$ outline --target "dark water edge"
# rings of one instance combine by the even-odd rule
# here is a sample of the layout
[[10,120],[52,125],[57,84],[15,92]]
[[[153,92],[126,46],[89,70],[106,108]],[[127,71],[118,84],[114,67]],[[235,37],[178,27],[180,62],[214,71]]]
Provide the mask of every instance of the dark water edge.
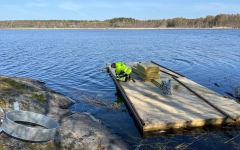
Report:
[[[225,127],[215,131],[209,127],[205,128],[203,133],[191,134],[169,134],[164,131],[161,131],[163,135],[158,137],[143,139],[123,102],[120,109],[109,109],[110,104],[121,99],[117,92],[116,87],[106,71],[100,70],[107,63],[117,61],[133,62],[134,61],[154,61],[184,75],[188,78],[222,95],[228,96],[226,92],[233,93],[235,87],[240,86],[240,72],[239,68],[240,30],[232,29],[223,29],[217,30],[205,29],[173,30],[169,29],[163,30],[42,30],[0,30],[0,74],[38,79],[45,82],[48,87],[65,95],[75,101],[75,105],[70,107],[71,111],[87,112],[101,120],[117,134],[123,138],[130,144],[133,149],[157,149],[162,148],[172,149],[180,145],[187,146],[187,149],[239,149],[239,133],[238,126],[231,128]],[[91,101],[94,99],[106,104],[106,106],[97,104]],[[234,139],[226,143],[225,142],[233,138]]]

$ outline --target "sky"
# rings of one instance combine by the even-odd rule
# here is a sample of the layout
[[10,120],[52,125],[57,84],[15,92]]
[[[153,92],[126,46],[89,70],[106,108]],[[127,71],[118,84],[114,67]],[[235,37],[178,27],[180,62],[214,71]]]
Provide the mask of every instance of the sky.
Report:
[[148,20],[169,19],[178,17],[182,17],[190,19],[202,17],[209,15],[215,16],[219,14],[240,14],[240,0],[0,0],[0,20],[101,20],[99,21],[115,18],[121,17],[132,18],[140,20]]

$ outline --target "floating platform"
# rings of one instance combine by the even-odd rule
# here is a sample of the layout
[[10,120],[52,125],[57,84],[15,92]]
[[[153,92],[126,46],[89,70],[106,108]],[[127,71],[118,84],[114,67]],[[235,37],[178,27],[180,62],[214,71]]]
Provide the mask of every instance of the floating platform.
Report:
[[[240,104],[234,100],[229,98],[226,98],[219,94],[187,78],[180,74],[158,64],[152,61],[151,63],[157,65],[160,69],[160,78],[167,78],[179,84],[178,88],[173,88],[173,95],[168,95],[164,94],[162,90],[150,81],[143,81],[137,73],[132,72],[131,76],[134,78],[135,82],[132,81],[124,82],[117,81],[115,78],[115,69],[108,65],[108,69],[117,87],[121,93],[125,101],[132,113],[134,118],[138,124],[142,132],[147,132],[170,129],[176,129],[186,127],[199,127],[207,125],[221,125],[233,122],[240,122]],[[130,62],[125,64],[131,68],[139,62]]]

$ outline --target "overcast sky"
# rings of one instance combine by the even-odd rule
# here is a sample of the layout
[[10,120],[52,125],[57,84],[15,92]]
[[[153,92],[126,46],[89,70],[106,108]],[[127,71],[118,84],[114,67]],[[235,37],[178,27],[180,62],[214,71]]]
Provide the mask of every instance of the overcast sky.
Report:
[[240,13],[240,0],[0,0],[0,20],[103,20],[110,19],[118,17],[129,17],[141,20],[156,19],[166,19],[178,17],[191,18],[206,17],[207,15],[211,15],[215,16],[221,13],[226,14],[235,14]]

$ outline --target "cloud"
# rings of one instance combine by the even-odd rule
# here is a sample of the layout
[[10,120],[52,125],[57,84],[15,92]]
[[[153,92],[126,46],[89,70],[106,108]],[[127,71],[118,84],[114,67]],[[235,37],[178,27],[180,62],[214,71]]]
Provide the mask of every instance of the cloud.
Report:
[[203,11],[216,11],[224,13],[225,12],[232,12],[239,11],[240,9],[240,5],[232,4],[228,3],[230,4],[222,3],[203,3],[205,4],[201,3],[203,4],[199,4],[195,6],[195,9]]
[[30,8],[35,7],[46,7],[48,5],[45,3],[40,3],[31,2],[24,4],[28,7],[32,7]]
[[63,2],[59,4],[58,3],[58,7],[61,9],[63,9],[74,12],[75,13],[80,16],[85,17],[86,16],[84,12],[82,10],[83,6],[79,4],[72,2]]
[[68,10],[76,12],[79,12],[82,7],[82,5],[76,3],[70,2],[62,2],[64,3],[60,3],[58,6],[59,8]]

